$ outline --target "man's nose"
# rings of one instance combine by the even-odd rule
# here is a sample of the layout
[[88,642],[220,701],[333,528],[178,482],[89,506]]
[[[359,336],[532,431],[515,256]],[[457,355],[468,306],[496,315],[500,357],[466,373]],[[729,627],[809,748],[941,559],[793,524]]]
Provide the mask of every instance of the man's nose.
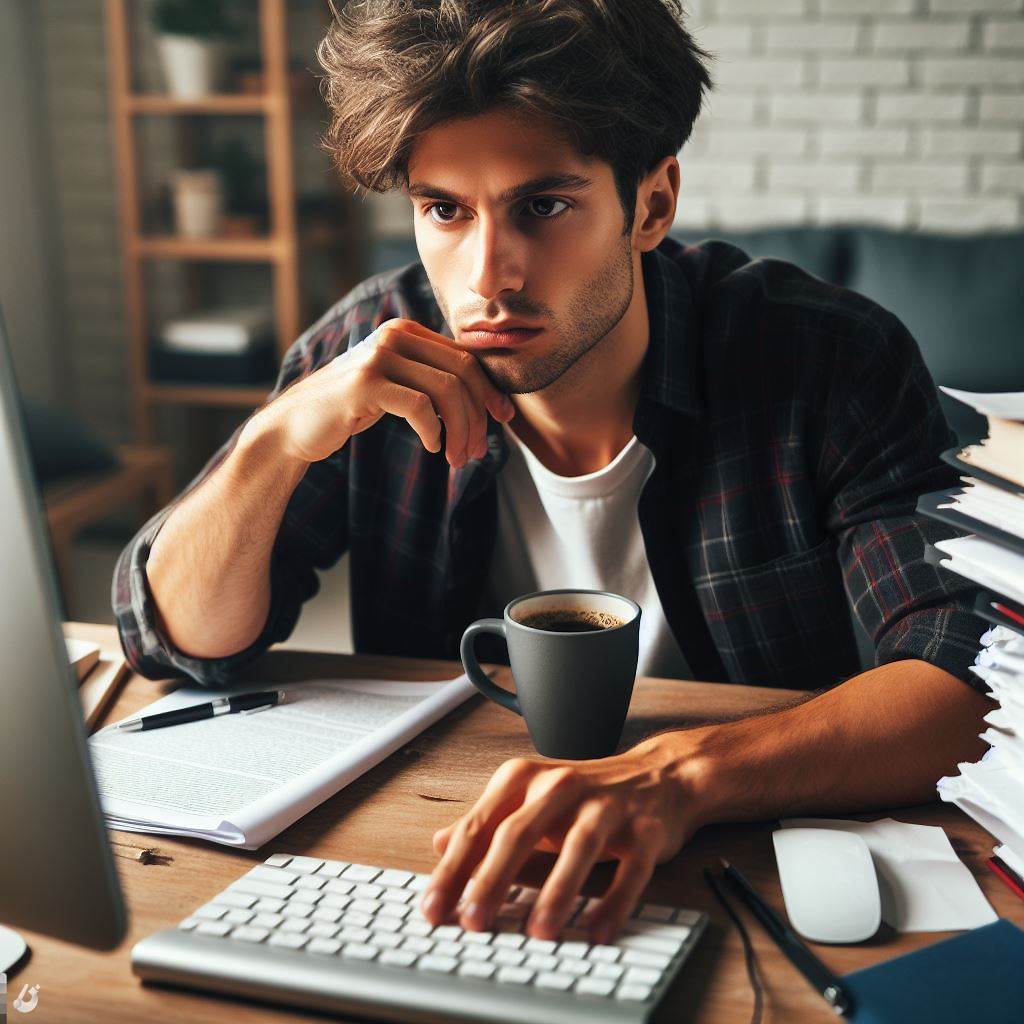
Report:
[[506,226],[499,225],[492,219],[480,218],[473,243],[473,260],[468,282],[469,287],[482,298],[492,298],[508,291],[518,292],[522,289],[525,278],[525,255],[522,240],[514,238],[514,233]]

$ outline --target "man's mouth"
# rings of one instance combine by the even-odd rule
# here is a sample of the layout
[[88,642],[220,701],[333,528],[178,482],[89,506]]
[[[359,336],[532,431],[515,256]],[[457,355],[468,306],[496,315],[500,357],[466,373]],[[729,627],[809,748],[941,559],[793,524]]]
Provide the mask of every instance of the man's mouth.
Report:
[[499,331],[491,331],[475,329],[463,331],[458,340],[474,348],[505,348],[520,345],[542,333],[544,328],[529,329],[516,328]]

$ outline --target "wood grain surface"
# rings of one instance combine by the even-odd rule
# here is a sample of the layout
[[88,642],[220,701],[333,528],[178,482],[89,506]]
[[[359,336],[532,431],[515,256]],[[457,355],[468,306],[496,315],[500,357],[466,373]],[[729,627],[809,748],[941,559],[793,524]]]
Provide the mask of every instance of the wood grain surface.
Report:
[[[243,1023],[326,1020],[324,1015],[141,984],[130,972],[131,945],[155,930],[172,927],[250,867],[276,852],[315,855],[427,872],[435,865],[430,836],[470,806],[495,768],[506,758],[533,753],[521,720],[479,696],[474,698],[256,852],[238,851],[205,842],[111,832],[113,841],[159,849],[162,862],[145,864],[120,855],[116,860],[130,912],[130,930],[123,943],[109,954],[86,951],[47,937],[26,933],[33,956],[7,983],[13,999],[23,984],[41,984],[39,1006],[27,1020],[32,1024],[59,1022],[147,1024],[229,1021]],[[748,1022],[752,1005],[739,936],[705,884],[701,872],[724,856],[742,869],[778,911],[784,911],[770,838],[775,822],[705,828],[674,860],[659,868],[648,890],[648,899],[707,910],[712,923],[655,1018],[656,1022]],[[791,696],[790,691],[640,678],[632,701],[626,743],[663,728],[749,712]],[[459,674],[461,666],[448,662],[271,651],[252,671],[262,681],[331,676],[371,676],[400,679],[442,679]],[[983,866],[994,840],[954,807],[938,803],[919,807],[883,808],[869,818],[890,814],[899,820],[943,827],[999,914],[1024,925],[1024,905]],[[836,1019],[743,909],[766,988],[765,1022],[828,1022]],[[930,944],[945,933],[893,934],[887,931],[865,944],[843,947],[814,945],[815,952],[835,971],[848,972]],[[130,714],[172,689],[175,684],[130,677],[99,725]],[[72,624],[67,634],[93,640],[108,649],[117,645],[112,628]],[[551,864],[550,857],[537,857],[520,879],[537,885]],[[599,893],[610,878],[608,866],[598,866],[585,889]],[[500,670],[497,681],[508,686],[507,668]]]

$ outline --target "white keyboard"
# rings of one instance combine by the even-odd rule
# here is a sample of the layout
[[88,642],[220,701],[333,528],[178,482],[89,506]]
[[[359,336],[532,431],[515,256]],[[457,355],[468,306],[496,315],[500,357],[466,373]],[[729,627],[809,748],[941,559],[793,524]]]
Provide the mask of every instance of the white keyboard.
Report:
[[418,911],[418,900],[430,876],[367,865],[275,854],[196,910],[174,930],[160,932],[137,943],[132,954],[133,972],[145,979],[393,1020],[457,1019],[528,1024],[646,1021],[694,946],[707,921],[702,912],[649,903],[641,905],[611,944],[594,946],[573,924],[587,908],[587,898],[579,897],[559,941],[537,940],[522,933],[538,889],[514,887],[489,932],[469,932],[454,923],[431,926]]

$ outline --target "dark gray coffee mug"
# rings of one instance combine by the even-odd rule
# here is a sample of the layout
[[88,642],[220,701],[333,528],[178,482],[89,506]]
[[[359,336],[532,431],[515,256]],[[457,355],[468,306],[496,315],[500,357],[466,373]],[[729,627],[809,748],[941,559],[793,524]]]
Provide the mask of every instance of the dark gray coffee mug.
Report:
[[[567,589],[538,592],[518,597],[505,607],[502,619],[484,619],[474,622],[464,632],[461,643],[461,656],[467,676],[485,696],[522,716],[537,751],[544,756],[568,759],[600,758],[613,754],[621,738],[637,670],[641,607],[627,597],[603,591]],[[553,631],[524,625],[522,619],[555,609],[587,609],[612,615],[624,621],[620,626],[583,632]],[[482,671],[473,648],[477,634],[494,633],[505,638],[517,693],[511,693],[495,685]]]

